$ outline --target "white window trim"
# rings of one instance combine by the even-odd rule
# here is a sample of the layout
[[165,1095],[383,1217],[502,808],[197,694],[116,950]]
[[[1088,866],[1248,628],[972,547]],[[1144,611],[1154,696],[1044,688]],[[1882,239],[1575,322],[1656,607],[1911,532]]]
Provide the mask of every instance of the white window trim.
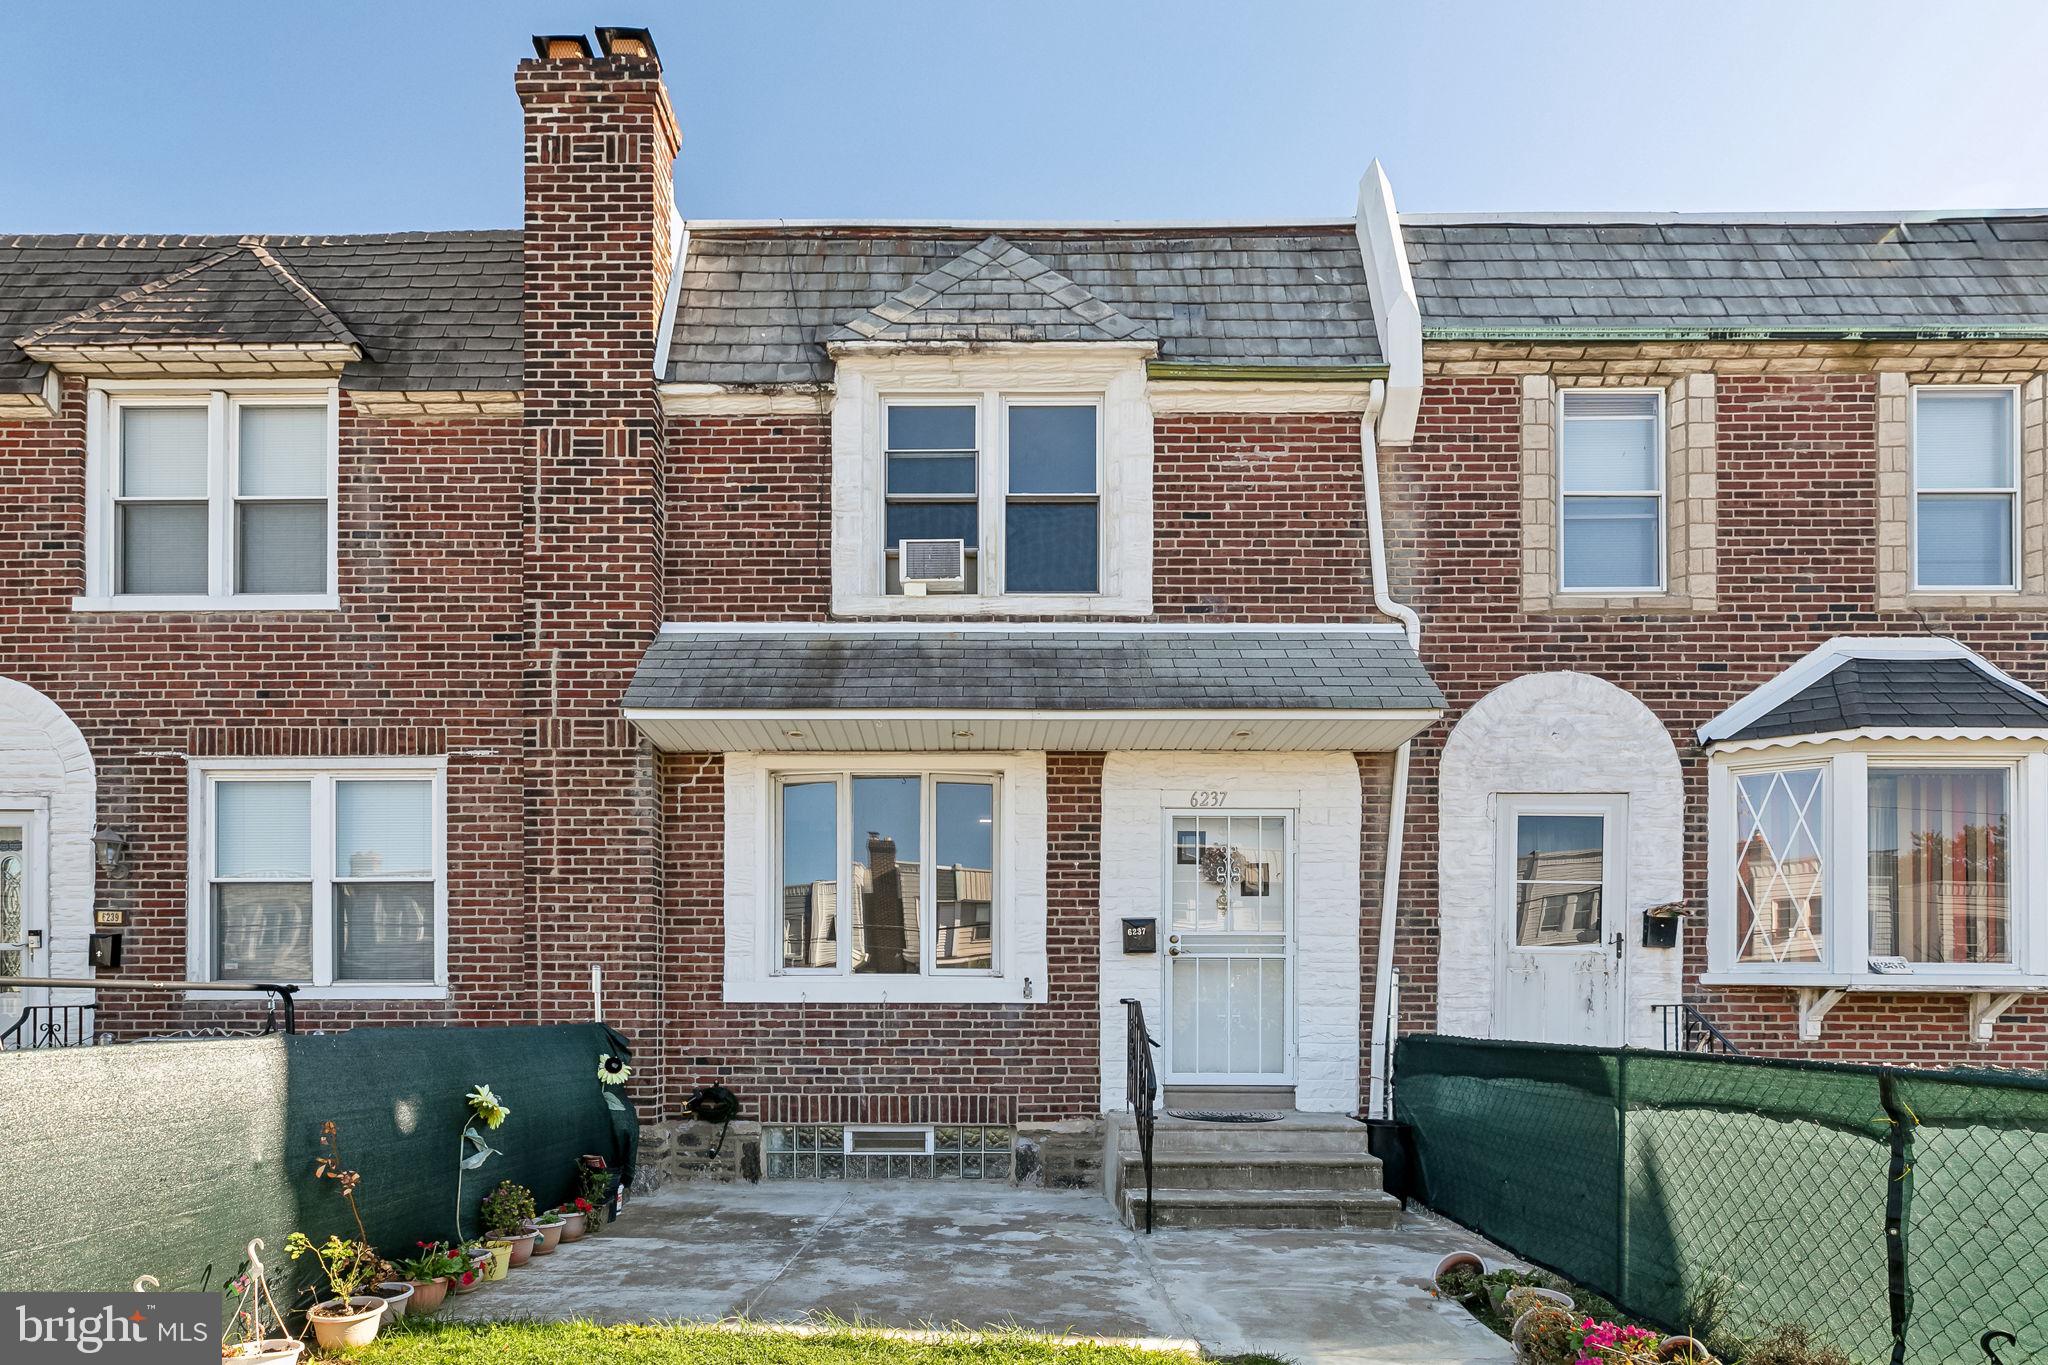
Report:
[[[1985,385],[1945,384],[1915,386],[1911,389],[1908,429],[1908,570],[1913,594],[2017,593],[2022,590],[2025,550],[2023,512],[2025,479],[2021,436],[2022,396],[2019,385]],[[1937,496],[2006,496],[2011,504],[2010,581],[1984,585],[1922,584],[1918,548],[1919,505],[1923,494],[1918,477],[1919,401],[1924,392],[1944,396],[1978,393],[2003,393],[2008,395],[2008,428],[2006,435],[2010,474],[2010,486],[2000,489],[1965,488],[1929,490]]]
[[[950,762],[943,754],[787,754],[731,753],[725,754],[725,940],[724,999],[733,1002],[832,1003],[1043,1003],[1047,997],[1046,879],[1047,875],[1046,772],[1043,753],[977,753]],[[942,780],[949,774],[994,779],[997,829],[993,969],[893,976],[782,969],[776,794],[782,779],[825,773],[931,774]]]
[[[837,356],[832,412],[833,474],[832,583],[834,615],[849,617],[1136,616],[1152,611],[1153,525],[1153,435],[1144,368],[1146,347],[1090,346],[1029,345],[936,353],[842,353]],[[999,583],[1006,488],[1006,403],[1092,403],[1098,405],[1098,590],[1093,593],[949,593],[910,597],[884,593],[882,532],[886,474],[885,403],[943,399],[979,403],[982,581]]]
[[[1561,387],[1556,390],[1556,431],[1554,439],[1556,492],[1555,513],[1557,532],[1557,594],[1561,597],[1603,597],[1660,595],[1667,592],[1671,574],[1669,536],[1670,473],[1668,468],[1667,397],[1663,388]],[[1569,402],[1574,394],[1593,394],[1603,396],[1650,396],[1656,407],[1651,421],[1655,445],[1652,464],[1659,485],[1653,490],[1602,490],[1596,493],[1567,493],[1565,471],[1569,455],[1565,435]],[[1652,584],[1570,587],[1564,582],[1567,528],[1565,508],[1567,497],[1630,498],[1654,497],[1658,515],[1653,542],[1658,575]],[[1642,421],[1637,417],[1579,417],[1570,420],[1585,421]]]
[[[1498,832],[1496,854],[1495,921],[1504,951],[1550,956],[1613,952],[1612,934],[1621,928],[1628,914],[1626,879],[1629,799],[1623,794],[1535,793],[1501,793],[1497,799]],[[1516,942],[1513,910],[1516,900],[1519,820],[1524,816],[1553,816],[1595,816],[1602,820],[1601,908],[1598,939],[1589,944],[1522,945]]]
[[[188,896],[186,936],[186,980],[198,982],[213,981],[210,876],[213,829],[213,782],[220,778],[314,781],[312,864],[314,885],[332,881],[332,810],[323,821],[322,779],[370,779],[430,780],[433,829],[435,945],[433,981],[418,983],[319,983],[331,974],[334,920],[331,899],[324,915],[316,893],[314,931],[314,983],[300,983],[297,1000],[442,1000],[448,996],[448,933],[447,757],[424,758],[350,757],[326,758],[311,763],[299,758],[209,758],[188,760]],[[186,999],[221,1004],[234,998],[210,992],[187,992]],[[324,843],[316,833],[323,825],[330,831]]]
[[[338,514],[339,390],[335,381],[237,380],[191,381],[90,381],[87,396],[86,592],[71,602],[73,611],[172,612],[339,610]],[[119,594],[115,535],[119,416],[122,407],[180,405],[205,406],[209,413],[209,578],[213,589],[205,594]],[[327,507],[327,592],[306,594],[244,594],[235,592],[235,482],[239,408],[264,404],[325,407],[327,415],[327,475],[324,496]]]
[[[2048,870],[2038,852],[2048,841],[2048,744],[2013,740],[1877,741],[1843,738],[1802,745],[1715,753],[1708,769],[1709,970],[1700,980],[1706,986],[1771,986],[1889,993],[2010,991],[2048,989],[2048,889],[2040,885]],[[2011,770],[2008,854],[2013,903],[2010,930],[2013,948],[2011,964],[1916,965],[1911,975],[1882,975],[1869,970],[1867,890],[1867,773],[1871,767],[1997,767]],[[1823,961],[1812,965],[1782,966],[1737,962],[1734,849],[1737,773],[1820,768],[1825,809]]]

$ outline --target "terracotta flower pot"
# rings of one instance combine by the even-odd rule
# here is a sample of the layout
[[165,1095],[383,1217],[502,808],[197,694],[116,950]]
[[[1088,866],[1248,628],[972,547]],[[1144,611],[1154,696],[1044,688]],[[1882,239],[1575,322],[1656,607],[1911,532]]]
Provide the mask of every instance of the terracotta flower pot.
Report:
[[450,1277],[439,1277],[429,1281],[410,1281],[413,1291],[413,1295],[408,1306],[408,1312],[413,1315],[423,1316],[432,1313],[441,1306],[450,1290]]
[[472,1263],[471,1268],[461,1275],[450,1277],[448,1283],[450,1292],[459,1295],[473,1293],[484,1284],[484,1273],[480,1265]]
[[222,1349],[222,1360],[237,1365],[296,1365],[305,1349],[303,1342],[288,1337],[265,1339],[259,1342],[247,1342]]
[[407,1315],[415,1292],[410,1282],[381,1282],[373,1286],[373,1295],[383,1300],[386,1305],[388,1320],[395,1321]]
[[330,1300],[316,1305],[308,1314],[318,1344],[322,1350],[343,1350],[367,1345],[376,1337],[385,1317],[385,1300],[376,1297],[358,1296],[345,1300]]
[[537,1239],[533,1248],[533,1255],[540,1256],[551,1254],[563,1238],[566,1223],[560,1221],[552,1223],[536,1224]]
[[488,1238],[484,1244],[490,1253],[491,1259],[485,1271],[486,1279],[492,1281],[503,1280],[508,1274],[511,1263],[512,1244],[510,1240],[502,1238]]
[[509,1244],[509,1266],[515,1268],[526,1264],[532,1253],[534,1236],[532,1232],[500,1230],[492,1234],[492,1240],[501,1240]]
[[561,1242],[574,1242],[582,1240],[588,1233],[587,1216],[582,1211],[564,1211],[563,1215]]

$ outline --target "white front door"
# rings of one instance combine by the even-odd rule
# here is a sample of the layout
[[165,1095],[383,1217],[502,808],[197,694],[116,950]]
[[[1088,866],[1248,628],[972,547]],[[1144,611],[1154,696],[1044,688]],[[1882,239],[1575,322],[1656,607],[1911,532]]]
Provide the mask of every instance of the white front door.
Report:
[[1533,1041],[1616,1046],[1622,1043],[1627,797],[1618,795],[1504,795],[1498,798],[1496,1001],[1495,1037]]
[[[47,926],[44,900],[43,835],[44,821],[40,810],[0,810],[0,977],[47,976]],[[0,1034],[13,1027],[25,1007],[45,1003],[47,991],[39,988],[0,987]]]
[[1215,810],[1166,811],[1164,889],[1166,1034],[1163,1072],[1166,1082],[1184,1084],[1290,1084],[1294,1079],[1293,996],[1291,950],[1293,859],[1292,817],[1286,812]]

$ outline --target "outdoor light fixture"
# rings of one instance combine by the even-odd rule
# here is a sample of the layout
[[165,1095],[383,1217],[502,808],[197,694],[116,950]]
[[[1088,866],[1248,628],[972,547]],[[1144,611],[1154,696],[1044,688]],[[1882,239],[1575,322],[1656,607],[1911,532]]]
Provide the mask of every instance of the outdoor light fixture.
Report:
[[95,828],[92,840],[95,847],[96,860],[101,870],[110,874],[118,872],[125,866],[127,857],[127,838],[126,833],[101,826]]

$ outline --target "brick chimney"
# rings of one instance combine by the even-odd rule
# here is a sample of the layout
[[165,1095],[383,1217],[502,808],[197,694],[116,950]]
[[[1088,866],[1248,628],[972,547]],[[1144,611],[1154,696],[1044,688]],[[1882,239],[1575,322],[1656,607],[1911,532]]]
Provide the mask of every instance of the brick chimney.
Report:
[[664,1103],[670,1066],[660,1002],[659,802],[652,751],[621,717],[620,700],[639,657],[656,636],[662,613],[665,433],[652,364],[672,263],[673,165],[680,138],[652,40],[642,29],[599,29],[598,51],[581,35],[536,37],[534,58],[519,63],[515,84],[524,112],[524,233],[523,400],[530,464],[522,584],[527,626],[523,697],[526,907],[505,907],[521,921],[538,1020],[592,1018],[592,967],[602,968],[603,1017],[635,1039],[656,1106]]

